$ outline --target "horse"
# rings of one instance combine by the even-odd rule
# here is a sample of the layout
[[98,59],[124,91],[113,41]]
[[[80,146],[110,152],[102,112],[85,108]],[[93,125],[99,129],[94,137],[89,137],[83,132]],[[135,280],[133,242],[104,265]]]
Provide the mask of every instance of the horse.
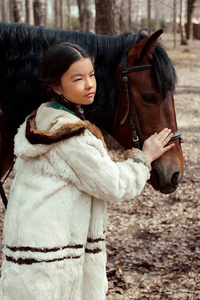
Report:
[[10,24],[0,23],[0,179],[5,175],[13,158],[13,139],[17,129],[27,116],[42,103],[47,101],[40,79],[40,66],[43,55],[47,48],[54,44],[68,41],[80,45],[95,59],[95,74],[97,82],[97,92],[93,104],[84,107],[86,116],[90,121],[110,134],[126,149],[134,147],[141,149],[145,139],[155,132],[159,132],[165,127],[171,128],[174,134],[170,142],[174,142],[176,146],[152,163],[151,177],[148,181],[154,189],[166,194],[174,192],[177,188],[183,174],[184,164],[181,144],[182,138],[177,126],[173,95],[177,78],[174,67],[164,47],[160,42],[159,38],[163,31],[159,30],[149,36],[144,31],[136,34],[126,33],[116,36],[105,36],[96,34],[53,29],[16,23]]

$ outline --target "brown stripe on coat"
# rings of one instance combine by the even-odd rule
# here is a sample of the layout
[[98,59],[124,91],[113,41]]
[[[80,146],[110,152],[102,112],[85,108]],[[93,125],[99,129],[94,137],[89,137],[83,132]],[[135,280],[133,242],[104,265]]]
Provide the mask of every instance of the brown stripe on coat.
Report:
[[98,248],[92,249],[85,248],[85,253],[96,254],[102,252],[102,249]]
[[29,259],[18,258],[20,259],[14,259],[13,257],[7,256],[6,255],[6,260],[11,262],[14,263],[21,265],[25,264],[30,265],[36,263],[49,263],[53,262],[60,261],[68,259],[78,259],[81,257],[79,256],[69,256],[55,259],[49,260],[38,260],[27,258]]
[[13,247],[6,245],[7,248],[14,252],[19,251],[24,251],[39,252],[43,253],[54,252],[61,250],[68,249],[79,249],[83,248],[83,245],[76,244],[78,245],[69,245],[61,247],[49,248],[36,248],[27,246]]
[[96,239],[88,238],[87,241],[89,243],[94,243],[106,240],[101,238]]

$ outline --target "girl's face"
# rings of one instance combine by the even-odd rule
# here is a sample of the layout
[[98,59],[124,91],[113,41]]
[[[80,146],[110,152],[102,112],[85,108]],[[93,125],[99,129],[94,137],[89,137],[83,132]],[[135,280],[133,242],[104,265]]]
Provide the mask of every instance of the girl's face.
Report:
[[60,85],[52,88],[56,93],[60,95],[62,94],[66,99],[75,104],[78,109],[82,104],[85,105],[91,104],[93,102],[96,90],[96,81],[94,73],[94,69],[91,60],[88,58],[80,58],[79,60],[73,63],[67,71],[63,74],[61,78]]

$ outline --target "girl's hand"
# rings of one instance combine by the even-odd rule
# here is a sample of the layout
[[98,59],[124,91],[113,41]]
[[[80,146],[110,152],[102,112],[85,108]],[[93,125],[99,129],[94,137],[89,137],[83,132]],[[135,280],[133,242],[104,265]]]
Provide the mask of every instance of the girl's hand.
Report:
[[173,135],[173,133],[171,133],[171,129],[165,128],[159,133],[158,134],[156,133],[151,136],[147,139],[145,141],[143,145],[142,151],[144,152],[150,161],[151,162],[157,159],[158,158],[173,147],[176,145],[173,143],[165,147],[165,145],[167,145]]

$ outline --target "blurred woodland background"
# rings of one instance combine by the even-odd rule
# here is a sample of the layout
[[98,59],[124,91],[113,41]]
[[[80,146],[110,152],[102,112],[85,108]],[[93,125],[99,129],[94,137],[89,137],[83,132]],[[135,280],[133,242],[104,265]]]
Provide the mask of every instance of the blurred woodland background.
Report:
[[149,33],[161,28],[166,32],[173,33],[174,39],[174,47],[176,47],[177,33],[182,37],[177,39],[183,45],[187,44],[190,38],[200,39],[200,0],[109,0],[0,0],[0,21],[5,22],[20,22],[35,25],[39,25],[50,28],[56,28],[68,30],[73,30],[89,32],[106,35],[117,35],[126,31],[137,32],[140,28],[144,27],[148,28]]
[[[162,38],[169,55],[175,66],[178,77],[178,81],[175,96],[176,113],[178,125],[184,139],[183,150],[185,165],[185,169],[182,182],[173,194],[164,195],[154,190],[147,184],[142,194],[130,201],[108,204],[107,253],[107,272],[109,291],[106,300],[200,300],[200,163],[200,153],[199,149],[200,133],[200,41],[200,0],[41,0],[0,0],[0,22],[18,22],[44,26],[46,27],[97,33],[107,35],[117,35],[127,31],[135,33],[144,26],[151,33],[162,27],[165,33]],[[1,241],[3,237],[3,224],[5,209],[0,198],[0,266],[3,257]],[[114,161],[122,159],[124,152],[119,149],[108,151]],[[10,186],[14,176],[14,170],[5,183],[5,193],[9,196]]]

